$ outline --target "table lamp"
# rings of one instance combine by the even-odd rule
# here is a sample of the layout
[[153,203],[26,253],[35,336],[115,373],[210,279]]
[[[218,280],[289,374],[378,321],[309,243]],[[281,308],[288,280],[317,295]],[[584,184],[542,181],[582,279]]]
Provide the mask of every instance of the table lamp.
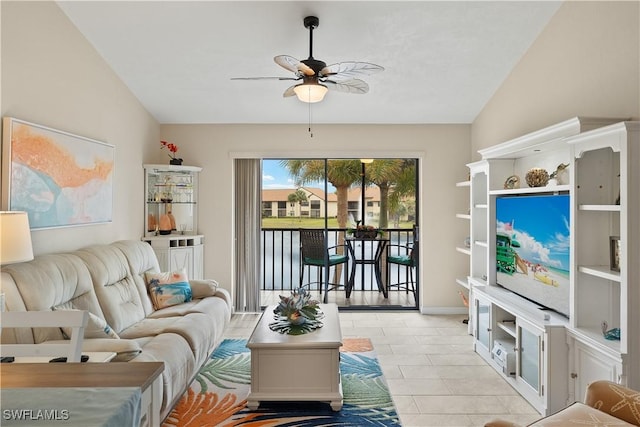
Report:
[[[0,265],[3,265],[28,261],[34,259],[31,238],[27,212],[15,211],[0,211]],[[4,293],[0,291],[0,311],[5,312],[5,297]]]
[[28,261],[34,258],[33,254],[30,230],[28,216],[26,212],[14,211],[0,211],[0,265],[3,265]]

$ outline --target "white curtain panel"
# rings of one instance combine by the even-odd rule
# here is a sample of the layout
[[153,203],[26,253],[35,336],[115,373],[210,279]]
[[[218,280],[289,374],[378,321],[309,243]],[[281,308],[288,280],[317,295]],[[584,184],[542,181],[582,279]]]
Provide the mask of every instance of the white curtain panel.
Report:
[[235,276],[236,280],[234,305],[237,312],[260,312],[261,254],[261,163],[261,159],[235,159]]

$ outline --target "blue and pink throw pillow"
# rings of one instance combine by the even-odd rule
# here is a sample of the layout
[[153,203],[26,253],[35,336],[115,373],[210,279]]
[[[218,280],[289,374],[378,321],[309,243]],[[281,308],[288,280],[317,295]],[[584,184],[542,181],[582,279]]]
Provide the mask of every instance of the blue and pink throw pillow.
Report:
[[157,273],[145,273],[145,276],[151,300],[156,310],[191,301],[192,299],[192,292],[185,269],[178,270],[180,271]]

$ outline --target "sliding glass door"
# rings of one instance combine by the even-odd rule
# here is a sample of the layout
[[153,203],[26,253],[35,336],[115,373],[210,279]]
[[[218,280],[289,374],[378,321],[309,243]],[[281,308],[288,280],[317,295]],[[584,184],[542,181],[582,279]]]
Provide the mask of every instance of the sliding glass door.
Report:
[[[346,242],[349,235],[358,226],[378,228],[388,243],[407,243],[413,240],[411,235],[417,214],[417,191],[418,161],[414,159],[262,159],[263,172],[261,196],[262,267],[261,306],[277,303],[279,295],[286,295],[301,285],[307,285],[319,298],[324,299],[324,289],[329,285],[340,285],[328,294],[328,299],[342,307],[415,307],[415,301],[409,301],[407,296],[392,299],[385,296],[386,284],[387,276],[386,265],[377,266],[385,269],[384,276],[376,275],[375,265],[354,263],[354,259],[374,259],[377,241],[367,242]],[[333,248],[332,256],[349,256],[349,262],[332,266],[328,275],[326,269],[314,268],[303,262],[301,255],[300,229],[320,230],[325,235],[325,248]],[[354,289],[347,299],[346,288],[350,284]],[[405,280],[406,272],[400,272],[400,279]],[[350,273],[354,267],[357,271],[353,279]],[[346,243],[351,243],[350,254]],[[380,258],[379,265],[386,259]],[[345,268],[350,275],[345,276]]]

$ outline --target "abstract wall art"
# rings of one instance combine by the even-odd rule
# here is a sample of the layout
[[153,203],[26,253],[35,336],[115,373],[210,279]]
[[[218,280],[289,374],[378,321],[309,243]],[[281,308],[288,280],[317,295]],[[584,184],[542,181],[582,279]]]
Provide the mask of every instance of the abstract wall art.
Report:
[[112,222],[115,149],[113,145],[6,116],[3,120],[2,161],[2,210],[22,210],[28,213],[31,229],[39,229],[103,223]]

